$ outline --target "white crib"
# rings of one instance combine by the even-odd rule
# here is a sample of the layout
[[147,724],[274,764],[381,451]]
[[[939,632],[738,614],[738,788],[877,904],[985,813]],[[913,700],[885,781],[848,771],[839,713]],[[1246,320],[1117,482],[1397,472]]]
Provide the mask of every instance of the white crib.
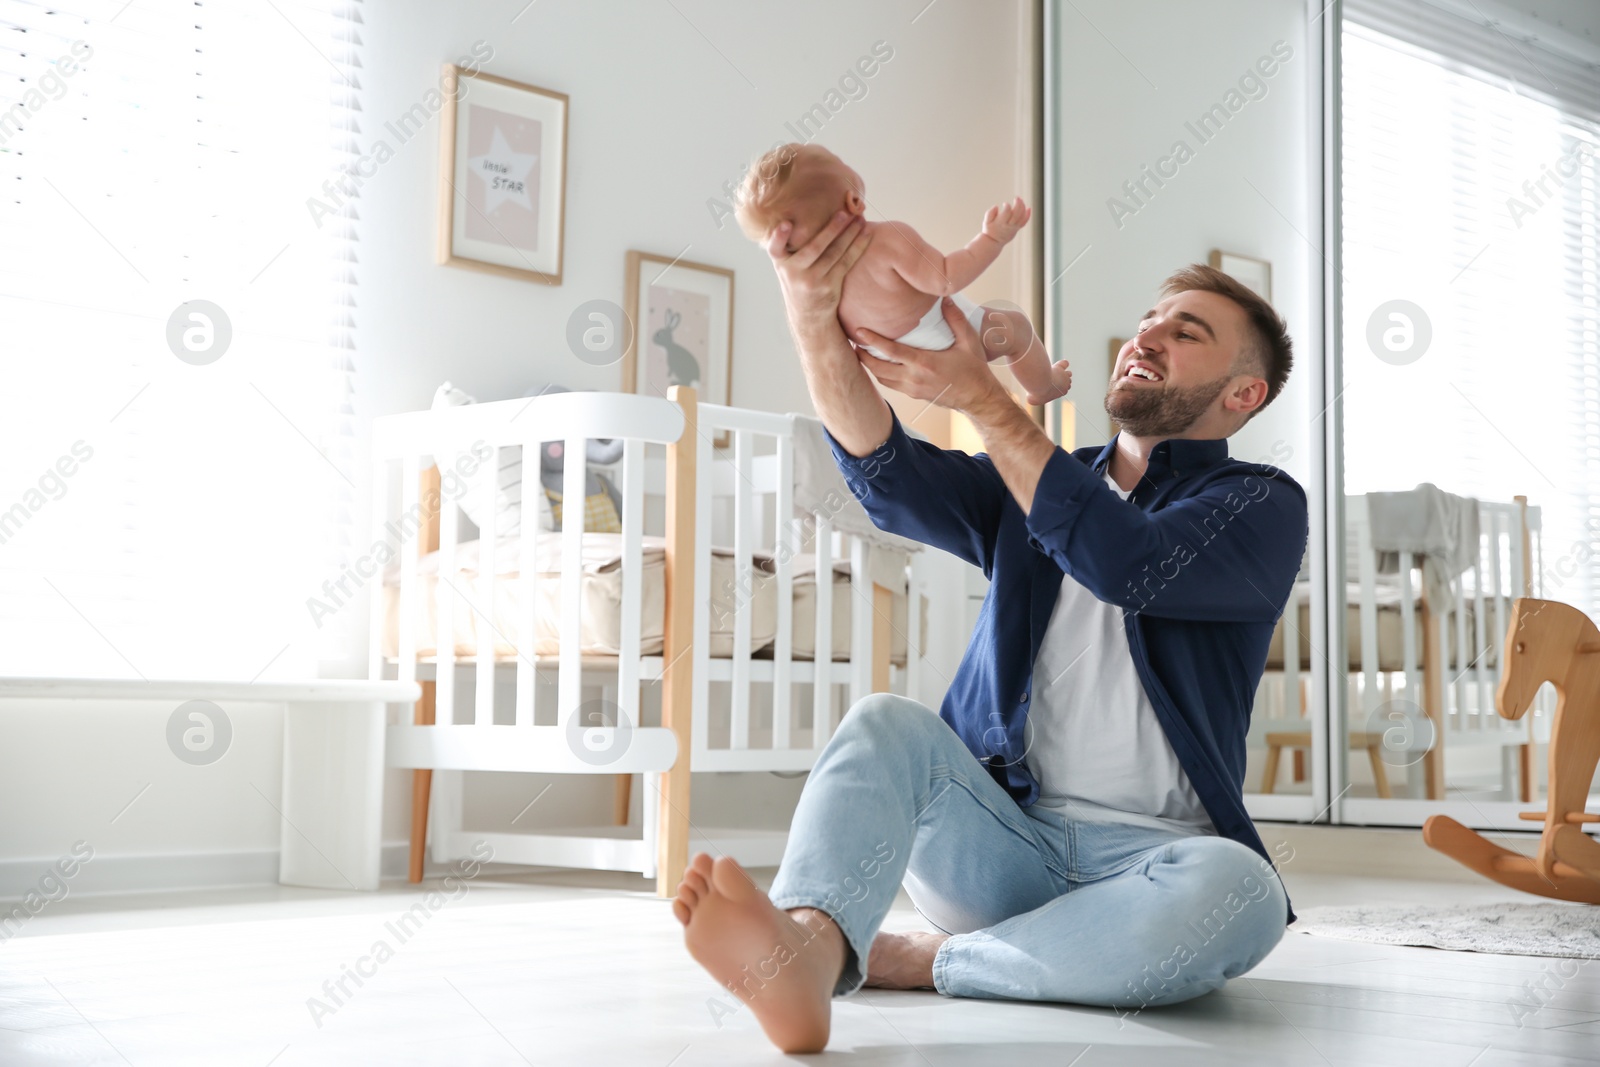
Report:
[[[474,842],[487,840],[499,862],[635,871],[657,879],[659,893],[674,893],[691,849],[732,855],[749,864],[776,864],[785,840],[782,831],[720,830],[690,819],[688,773],[695,771],[804,771],[810,768],[850,704],[871,691],[915,688],[921,667],[924,597],[908,557],[873,557],[883,551],[833,531],[830,514],[793,517],[793,439],[789,417],[697,403],[692,390],[674,389],[671,400],[626,394],[571,393],[392,416],[374,421],[375,524],[380,531],[415,526],[387,582],[374,582],[371,677],[421,681],[424,695],[413,721],[388,727],[387,764],[415,769],[411,875],[420,880],[424,832],[436,864],[467,855]],[[621,535],[581,532],[572,507],[560,533],[539,531],[534,492],[508,494],[502,478],[478,476],[471,486],[488,521],[474,543],[458,539],[461,494],[448,476],[452,458],[476,452],[486,472],[499,471],[504,448],[533,456],[543,441],[564,441],[563,501],[585,499],[585,440],[621,438],[624,458],[610,473],[621,496]],[[464,832],[461,775],[465,769],[617,775],[618,801],[611,824],[544,833]],[[643,773],[642,826],[627,827],[628,782]],[[470,722],[458,722],[458,675],[465,670],[474,687]],[[496,702],[495,678],[514,679],[514,700]],[[646,725],[649,690],[660,691],[659,725]],[[442,493],[431,487],[429,455],[446,469]],[[514,541],[496,536],[510,515],[520,523]],[[813,620],[801,632],[795,616],[808,610]]]
[[[1422,767],[1421,793],[1431,800],[1444,799],[1446,754],[1485,748],[1496,750],[1505,789],[1516,778],[1523,802],[1531,800],[1537,772],[1533,746],[1547,739],[1552,703],[1545,692],[1522,722],[1501,719],[1494,710],[1500,651],[1514,598],[1541,595],[1542,547],[1540,510],[1520,495],[1510,502],[1478,501],[1479,537],[1475,562],[1448,582],[1454,606],[1436,611],[1416,578],[1423,562],[1408,552],[1400,552],[1398,574],[1378,575],[1366,495],[1346,497],[1347,646],[1346,697],[1350,749],[1367,751],[1378,797],[1391,796],[1385,765]],[[1302,778],[1298,754],[1310,746],[1310,728],[1295,723],[1305,715],[1304,679],[1317,652],[1308,646],[1310,583],[1302,579],[1282,617],[1269,655],[1267,679],[1257,694],[1256,717],[1264,722],[1267,759],[1260,791],[1275,791],[1281,749],[1297,751],[1295,779]],[[1415,709],[1429,721],[1405,721]]]

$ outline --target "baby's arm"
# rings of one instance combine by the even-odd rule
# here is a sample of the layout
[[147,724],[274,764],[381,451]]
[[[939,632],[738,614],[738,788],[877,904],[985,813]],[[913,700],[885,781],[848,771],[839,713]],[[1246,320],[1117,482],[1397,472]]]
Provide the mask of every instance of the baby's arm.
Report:
[[1027,402],[1037,407],[1066,395],[1071,387],[1072,375],[1067,361],[1052,362],[1044,345],[1036,335],[1027,317],[1019,311],[984,305],[981,338],[988,361],[1006,364],[1025,391]]
[[995,261],[1001,250],[1029,220],[1032,213],[1019,197],[1009,203],[993,207],[986,213],[980,233],[964,248],[945,256],[926,241],[914,230],[902,223],[883,223],[879,231],[894,234],[898,239],[891,242],[894,271],[916,290],[935,296],[950,296],[965,289]]

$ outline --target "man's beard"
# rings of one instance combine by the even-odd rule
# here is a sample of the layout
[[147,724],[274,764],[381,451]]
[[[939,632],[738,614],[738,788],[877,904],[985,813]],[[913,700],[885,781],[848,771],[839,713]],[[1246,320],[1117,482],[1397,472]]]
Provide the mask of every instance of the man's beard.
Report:
[[1231,375],[1224,375],[1210,382],[1187,387],[1166,387],[1159,389],[1136,386],[1118,392],[1115,381],[1105,394],[1104,407],[1107,414],[1118,423],[1122,431],[1136,437],[1169,438],[1185,433],[1209,408],[1231,381]]

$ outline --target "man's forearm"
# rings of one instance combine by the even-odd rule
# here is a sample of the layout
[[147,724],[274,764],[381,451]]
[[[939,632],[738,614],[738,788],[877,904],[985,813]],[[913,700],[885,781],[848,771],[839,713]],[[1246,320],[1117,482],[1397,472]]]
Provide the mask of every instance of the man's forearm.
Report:
[[890,409],[864,368],[835,318],[829,323],[794,326],[792,330],[814,406],[825,427],[846,451],[859,458],[869,455],[888,438],[893,424]]
[[1034,493],[1045,467],[1058,448],[1002,388],[997,390],[965,412],[982,438],[987,454],[1025,514],[1031,511]]

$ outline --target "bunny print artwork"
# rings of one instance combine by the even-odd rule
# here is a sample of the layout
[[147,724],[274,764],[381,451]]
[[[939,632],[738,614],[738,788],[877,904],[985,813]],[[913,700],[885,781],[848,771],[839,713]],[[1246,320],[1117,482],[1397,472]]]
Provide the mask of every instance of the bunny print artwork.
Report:
[[673,339],[672,333],[681,323],[681,315],[676,311],[668,311],[666,325],[656,331],[653,338],[654,342],[663,348],[666,354],[669,380],[670,384],[690,386],[697,384],[700,376],[699,363],[691,352]]
[[702,376],[701,358],[708,348],[710,299],[701,294],[663,287],[653,287],[650,291],[651,333],[651,380],[663,383],[663,387],[672,385],[699,386]]

